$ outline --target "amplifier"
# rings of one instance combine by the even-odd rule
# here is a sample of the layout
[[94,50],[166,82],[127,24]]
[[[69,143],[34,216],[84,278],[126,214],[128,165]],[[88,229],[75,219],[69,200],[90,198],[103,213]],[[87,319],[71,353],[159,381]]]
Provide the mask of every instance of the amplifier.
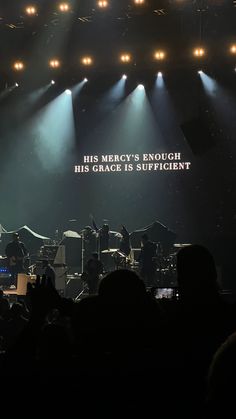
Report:
[[12,278],[11,280],[11,275],[6,267],[6,269],[1,268],[0,271],[0,286],[3,287],[9,287],[11,284]]
[[6,267],[0,267],[0,276],[3,275],[10,274],[9,269]]

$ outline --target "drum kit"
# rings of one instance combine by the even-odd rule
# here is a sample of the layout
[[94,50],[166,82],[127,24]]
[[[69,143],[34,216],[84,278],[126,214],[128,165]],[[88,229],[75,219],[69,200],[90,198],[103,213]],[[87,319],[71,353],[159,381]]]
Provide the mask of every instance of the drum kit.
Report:
[[104,250],[100,253],[105,254],[109,254],[113,258],[115,266],[115,269],[125,269],[130,268],[130,263],[131,265],[130,259],[127,255],[122,252],[117,248],[112,248],[114,249],[110,249]]
[[179,244],[174,244],[169,253],[165,254],[161,252],[160,253],[156,258],[157,266],[157,274],[158,282],[162,284],[162,286],[166,285],[171,286],[176,286],[177,284],[177,254],[179,250],[190,245],[189,243],[177,243]]
[[[155,258],[156,266],[156,273],[157,283],[167,284],[171,283],[172,285],[176,283],[177,272],[176,265],[176,257],[179,250],[185,247],[191,245],[188,243],[178,243],[174,244],[169,254],[165,254],[160,251]],[[101,252],[103,254],[109,254],[114,260],[116,269],[129,269],[139,273],[140,269],[140,263],[134,257],[141,252],[141,248],[133,248],[129,256],[126,255],[118,249],[114,248],[112,249],[108,249]]]

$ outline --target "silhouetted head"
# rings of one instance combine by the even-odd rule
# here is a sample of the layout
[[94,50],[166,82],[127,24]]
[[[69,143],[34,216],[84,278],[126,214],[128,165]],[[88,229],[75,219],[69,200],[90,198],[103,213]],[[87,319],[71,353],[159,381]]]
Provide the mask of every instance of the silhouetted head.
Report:
[[110,273],[105,277],[101,281],[99,287],[99,296],[109,301],[113,301],[115,300],[122,303],[125,302],[141,302],[145,300],[147,296],[144,283],[142,281],[136,273],[132,271],[124,269],[125,270],[117,270]]
[[12,235],[13,242],[14,241],[19,241],[19,234],[16,232],[15,231]]
[[236,333],[233,333],[218,349],[215,354],[209,369],[208,377],[207,400],[208,406],[215,415],[210,417],[219,417],[216,413],[223,412],[227,417],[229,412],[231,413],[235,406],[235,392],[236,370]]
[[109,231],[109,225],[107,224],[103,224],[102,229],[102,231],[108,233]]
[[177,255],[177,277],[180,293],[180,297],[182,298],[198,300],[207,299],[215,296],[218,294],[217,279],[217,273],[215,263],[212,255],[204,246],[198,245],[190,245],[180,250]]

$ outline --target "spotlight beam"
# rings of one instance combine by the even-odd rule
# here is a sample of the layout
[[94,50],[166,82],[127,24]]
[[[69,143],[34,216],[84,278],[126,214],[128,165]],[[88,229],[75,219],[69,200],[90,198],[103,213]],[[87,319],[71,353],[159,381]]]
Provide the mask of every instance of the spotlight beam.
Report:
[[104,111],[108,112],[118,106],[125,95],[125,91],[126,79],[123,74],[120,80],[113,85],[103,96],[100,103],[100,108]]
[[4,91],[0,92],[0,100],[4,99],[6,97],[18,87],[20,86],[18,85],[20,84],[16,83],[14,85],[7,87],[6,87]]
[[73,108],[72,97],[71,93],[67,95],[64,91],[36,114],[31,122],[32,131],[35,132],[38,139],[35,145],[35,150],[42,164],[45,169],[54,173],[55,169],[59,170],[61,172],[63,164],[65,164],[65,159],[68,158],[68,153],[74,145],[75,139],[75,132]]
[[85,77],[82,81],[77,84],[78,85],[73,86],[72,91],[73,95],[76,96],[79,94],[84,87],[88,81],[87,77],[86,79]]

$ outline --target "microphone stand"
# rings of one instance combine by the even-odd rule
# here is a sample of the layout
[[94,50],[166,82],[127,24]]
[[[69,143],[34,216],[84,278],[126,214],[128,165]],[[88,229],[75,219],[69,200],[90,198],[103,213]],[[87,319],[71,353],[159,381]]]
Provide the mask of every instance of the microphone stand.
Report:
[[84,235],[84,231],[81,231],[81,273],[85,272],[84,271],[84,255],[85,249],[84,242],[85,240]]

